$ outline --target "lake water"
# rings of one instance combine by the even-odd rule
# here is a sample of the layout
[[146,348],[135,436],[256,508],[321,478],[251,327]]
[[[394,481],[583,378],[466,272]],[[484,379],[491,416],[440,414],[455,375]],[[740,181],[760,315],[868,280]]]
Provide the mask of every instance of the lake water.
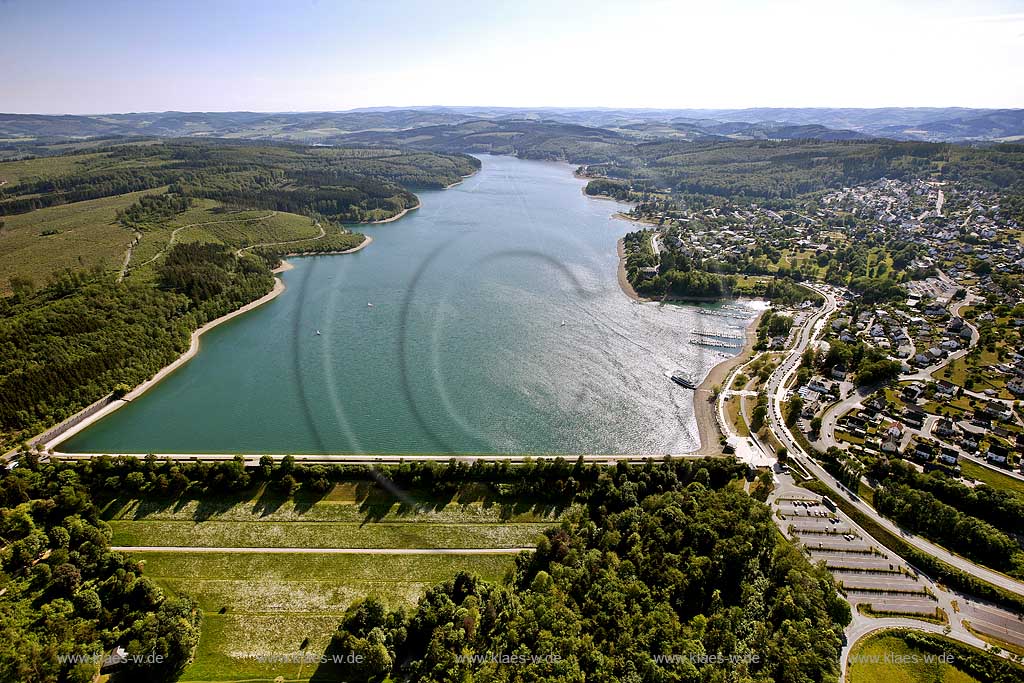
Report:
[[62,451],[126,453],[328,453],[495,452],[664,454],[691,451],[699,447],[691,392],[670,382],[666,374],[682,368],[700,380],[727,353],[740,351],[691,345],[694,330],[737,335],[754,314],[750,308],[741,320],[730,306],[728,316],[701,314],[699,307],[633,303],[618,287],[616,241],[635,226],[611,216],[625,205],[586,197],[568,165],[485,155],[481,172],[448,190],[420,192],[422,207],[396,222],[359,228],[375,239],[369,247],[355,254],[290,259],[296,268],[282,275],[288,289],[274,301],[204,334],[199,355],[152,390],[60,446]]

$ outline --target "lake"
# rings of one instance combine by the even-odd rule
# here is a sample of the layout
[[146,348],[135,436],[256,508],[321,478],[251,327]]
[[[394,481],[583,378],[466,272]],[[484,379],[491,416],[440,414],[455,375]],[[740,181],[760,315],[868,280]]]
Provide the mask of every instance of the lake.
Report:
[[693,331],[739,335],[755,311],[732,304],[723,316],[702,314],[701,307],[632,302],[618,287],[616,241],[637,226],[611,216],[628,206],[585,196],[569,165],[484,155],[482,171],[449,190],[419,192],[422,208],[392,223],[358,227],[375,241],[355,254],[293,258],[294,269],[282,274],[288,288],[276,300],[203,334],[199,355],[150,391],[64,443],[60,451],[127,453],[608,453],[657,454],[689,452],[699,447],[691,392],[669,381],[669,373],[682,368],[699,380],[726,354],[740,351],[692,345]]

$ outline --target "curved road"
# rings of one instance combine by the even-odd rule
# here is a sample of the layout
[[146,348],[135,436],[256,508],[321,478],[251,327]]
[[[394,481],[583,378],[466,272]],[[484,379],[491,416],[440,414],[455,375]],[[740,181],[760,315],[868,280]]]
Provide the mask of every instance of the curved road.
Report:
[[[812,474],[837,491],[845,491],[844,487],[821,467],[793,438],[781,416],[781,404],[789,377],[796,372],[802,353],[817,334],[824,321],[836,308],[835,298],[826,290],[810,287],[826,298],[825,306],[805,323],[799,335],[798,342],[786,360],[770,377],[768,385],[769,405],[769,425],[781,443],[788,448],[793,457]],[[908,532],[881,515],[859,498],[850,498],[850,503],[885,529],[921,551],[929,554],[952,566],[989,583],[1024,597],[1024,583],[1003,574],[974,563],[943,548],[921,537]]]

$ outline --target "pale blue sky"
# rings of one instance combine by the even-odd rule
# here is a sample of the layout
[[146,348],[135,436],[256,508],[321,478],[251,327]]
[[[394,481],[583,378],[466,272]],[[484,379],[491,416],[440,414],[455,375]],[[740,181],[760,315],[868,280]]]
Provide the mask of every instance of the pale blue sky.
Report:
[[565,0],[445,1],[211,0],[200,1],[0,0],[0,112],[91,113],[170,110],[209,111],[241,110],[268,111],[338,110],[366,106],[450,105],[659,107],[844,106],[854,107],[905,106],[1024,107],[1024,0],[959,2],[948,1],[728,0],[703,2],[640,0],[613,2]]

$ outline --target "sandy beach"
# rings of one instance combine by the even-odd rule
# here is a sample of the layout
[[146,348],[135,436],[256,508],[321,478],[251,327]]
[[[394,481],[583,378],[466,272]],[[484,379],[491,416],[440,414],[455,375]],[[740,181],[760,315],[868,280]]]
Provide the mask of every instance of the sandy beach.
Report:
[[[712,397],[712,390],[717,385],[721,385],[732,369],[745,362],[752,356],[753,347],[756,342],[756,329],[763,313],[757,316],[747,327],[745,345],[738,356],[724,360],[712,368],[708,375],[698,387],[694,395],[694,412],[697,423],[701,447],[697,452],[707,455],[722,455],[719,440],[720,435],[715,414],[716,407]],[[638,302],[650,302],[654,300],[640,296],[629,282],[625,267],[625,252],[623,240],[617,242],[618,266],[617,279],[622,292],[631,299]],[[683,302],[700,303],[695,299],[678,299]],[[621,214],[616,214],[617,219],[633,220]],[[710,303],[719,299],[705,299]],[[670,297],[665,300],[678,300]]]
[[[40,445],[42,450],[49,450],[143,394],[193,358],[199,352],[201,336],[206,332],[236,317],[244,314],[274,299],[285,290],[285,284],[281,278],[275,276],[273,289],[262,297],[243,306],[236,310],[209,322],[192,332],[188,349],[174,361],[160,370],[150,379],[136,386],[121,399],[115,400],[97,412]],[[352,249],[314,254],[290,253],[285,256],[316,255],[334,255],[355,253],[367,247],[373,240],[371,236],[366,236],[362,243]],[[371,224],[388,223],[399,219],[409,212],[420,207],[420,202],[390,218],[369,223]],[[283,259],[280,265],[272,271],[275,275],[291,270],[294,266]],[[239,252],[262,245],[253,245],[239,250]],[[321,227],[321,237],[326,233]]]
[[648,219],[640,219],[621,212],[618,212],[612,215],[615,218],[631,222],[649,226],[658,227],[658,224],[655,223]]
[[617,245],[618,264],[617,277],[619,285],[622,290],[627,296],[635,301],[651,301],[651,300],[640,296],[629,282],[625,266],[626,258],[623,239],[619,239]]
[[713,367],[707,376],[698,387],[694,395],[694,410],[701,446],[699,452],[708,455],[721,455],[720,436],[716,415],[716,403],[713,397],[714,386],[721,386],[732,370],[750,359],[757,338],[756,333],[757,327],[764,313],[762,312],[746,327],[746,342],[740,354],[732,358],[727,359]]

